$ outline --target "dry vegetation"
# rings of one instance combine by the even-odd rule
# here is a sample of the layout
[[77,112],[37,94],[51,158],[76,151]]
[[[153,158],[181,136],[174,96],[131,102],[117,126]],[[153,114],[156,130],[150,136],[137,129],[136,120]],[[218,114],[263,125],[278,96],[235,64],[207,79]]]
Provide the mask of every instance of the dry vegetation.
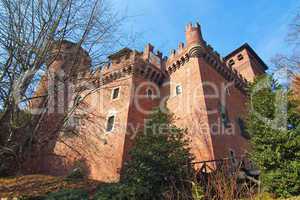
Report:
[[92,195],[95,193],[97,188],[101,183],[97,181],[89,180],[77,180],[79,181],[69,180],[61,177],[57,177],[42,175],[29,175],[27,176],[23,176],[11,178],[0,178],[0,198],[5,197],[37,197],[44,196],[51,192],[56,192],[63,189],[83,189],[87,191]]
[[[59,191],[63,189],[82,189],[88,191],[91,197],[96,193],[97,188],[101,187],[101,182],[90,180],[77,180],[79,181],[72,180],[68,180],[64,178],[60,177],[56,177],[43,175],[28,175],[26,176],[22,176],[11,178],[0,178],[0,198],[24,197],[31,198],[37,197],[41,197],[45,196],[50,193]],[[254,198],[249,198],[256,200],[274,200],[271,195],[267,194],[268,193],[264,193]],[[300,200],[300,197],[293,197],[286,200]],[[227,200],[235,199],[228,196],[228,198],[223,198]],[[196,196],[194,196],[194,200],[198,200]]]

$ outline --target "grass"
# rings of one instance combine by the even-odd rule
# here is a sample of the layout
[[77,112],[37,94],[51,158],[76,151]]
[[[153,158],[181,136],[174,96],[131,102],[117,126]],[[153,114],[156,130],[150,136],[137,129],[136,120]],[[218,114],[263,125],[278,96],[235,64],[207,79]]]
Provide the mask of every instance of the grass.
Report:
[[[8,178],[0,178],[0,199],[3,198],[22,197],[28,198],[41,197],[45,196],[50,193],[59,191],[63,189],[82,189],[87,191],[92,198],[95,193],[98,187],[104,184],[98,181],[88,180],[69,180],[62,177],[57,177],[42,175],[26,175],[28,176],[23,176]],[[258,197],[254,200],[275,200],[271,196],[265,193]],[[300,200],[300,197],[293,197],[286,200]]]
[[267,193],[263,193],[259,195],[253,200],[300,200],[300,196],[298,197],[294,197],[286,199],[277,199],[273,198],[271,194]]
[[62,177],[57,177],[42,175],[28,175],[26,176],[22,176],[10,178],[0,178],[0,199],[6,197],[4,198],[11,197],[24,197],[28,198],[37,197],[41,197],[46,195],[51,192],[56,192],[62,189],[83,189],[89,192],[90,195],[93,195],[96,191],[101,182],[90,180],[68,180]]

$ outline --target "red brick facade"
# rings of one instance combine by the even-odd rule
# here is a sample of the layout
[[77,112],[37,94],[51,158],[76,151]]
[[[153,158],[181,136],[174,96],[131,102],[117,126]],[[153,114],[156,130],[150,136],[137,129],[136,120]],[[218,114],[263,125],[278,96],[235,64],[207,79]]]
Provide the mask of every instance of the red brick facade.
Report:
[[[203,40],[199,23],[195,26],[189,24],[186,28],[186,46],[181,42],[177,50],[173,50],[169,58],[165,57],[159,52],[154,53],[154,48],[151,44],[146,45],[144,52],[140,52],[126,48],[110,56],[110,63],[93,75],[94,79],[88,84],[97,87],[83,101],[75,113],[79,121],[76,127],[77,135],[68,138],[63,130],[52,134],[56,135],[54,142],[43,151],[42,159],[36,159],[34,171],[58,175],[66,175],[74,168],[79,161],[84,164],[87,169],[90,178],[108,182],[118,181],[123,164],[128,158],[128,152],[134,143],[135,134],[141,134],[144,127],[144,123],[153,107],[165,106],[175,115],[175,124],[182,128],[187,128],[188,136],[191,142],[191,148],[196,161],[209,160],[227,157],[231,154],[238,156],[242,155],[248,150],[248,142],[241,131],[241,120],[244,116],[247,97],[245,93],[245,86],[256,76],[264,73],[266,66],[248,44],[244,45],[227,56],[223,58],[209,45]],[[61,114],[54,113],[44,120],[44,126],[40,128],[41,135],[49,133]],[[65,64],[65,60],[54,63],[48,68],[62,68]],[[113,122],[111,128],[107,128],[110,120]],[[89,60],[89,56],[84,54],[85,60]],[[44,85],[40,90],[45,90],[45,83]]]

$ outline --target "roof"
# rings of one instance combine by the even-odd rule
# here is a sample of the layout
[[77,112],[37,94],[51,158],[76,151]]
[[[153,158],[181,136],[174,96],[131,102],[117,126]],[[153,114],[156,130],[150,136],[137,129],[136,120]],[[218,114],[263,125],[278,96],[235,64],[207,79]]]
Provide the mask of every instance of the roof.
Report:
[[115,53],[112,54],[107,57],[110,59],[110,60],[121,57],[122,56],[126,55],[132,52],[132,50],[126,47],[127,48],[124,48]]
[[226,56],[225,55],[224,60],[227,60],[236,54],[244,49],[248,50],[252,56],[254,56],[261,65],[263,66],[264,70],[267,70],[268,68],[264,61],[260,58],[250,45],[247,43],[244,44],[230,53]]

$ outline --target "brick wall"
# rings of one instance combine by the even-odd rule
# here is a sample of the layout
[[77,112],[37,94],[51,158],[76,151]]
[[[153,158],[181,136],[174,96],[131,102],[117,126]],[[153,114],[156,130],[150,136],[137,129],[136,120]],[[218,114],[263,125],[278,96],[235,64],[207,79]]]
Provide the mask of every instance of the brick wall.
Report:
[[[134,144],[136,135],[142,133],[145,121],[149,117],[150,111],[159,106],[166,105],[170,112],[174,114],[175,124],[179,127],[187,129],[187,136],[190,141],[191,150],[195,157],[195,161],[209,160],[229,157],[229,151],[234,151],[236,156],[242,155],[249,148],[248,141],[243,137],[237,122],[238,118],[243,118],[245,113],[247,97],[243,90],[244,78],[251,81],[256,75],[264,72],[261,67],[259,61],[245,49],[237,52],[243,56],[243,60],[235,60],[235,71],[230,68],[217,52],[203,40],[199,23],[195,26],[189,24],[186,28],[187,47],[180,43],[178,49],[173,51],[168,59],[162,57],[160,52],[154,53],[154,46],[147,44],[143,53],[125,48],[109,57],[111,62],[96,74],[88,83],[99,88],[86,97],[73,114],[79,118],[79,124],[75,131],[77,135],[68,135],[66,131],[54,131],[63,115],[58,113],[47,114],[39,130],[41,138],[53,133],[51,142],[42,149],[37,151],[38,159],[34,158],[29,166],[31,173],[35,172],[57,175],[66,175],[80,163],[85,166],[90,178],[108,182],[118,181],[125,161],[129,159],[128,153]],[[67,68],[66,75],[74,73],[65,59],[70,57],[63,56],[52,65],[52,69]],[[113,130],[108,133],[106,129],[108,117],[115,115],[115,122]],[[88,72],[90,59],[86,58],[79,62],[79,69]],[[230,127],[224,128],[221,112],[223,105],[226,110]],[[48,89],[45,78],[41,83],[37,93],[44,94]],[[112,100],[112,92],[114,88],[119,88],[119,97]],[[183,92],[177,96],[176,89],[179,84]],[[41,105],[41,100],[32,103],[33,108]],[[151,88],[153,98],[147,97],[147,92]],[[66,98],[63,107],[67,105],[72,99]],[[57,102],[50,102],[50,105],[57,106]],[[237,53],[230,57],[236,57]],[[89,92],[89,89],[81,95]],[[59,96],[59,91],[55,96]]]

